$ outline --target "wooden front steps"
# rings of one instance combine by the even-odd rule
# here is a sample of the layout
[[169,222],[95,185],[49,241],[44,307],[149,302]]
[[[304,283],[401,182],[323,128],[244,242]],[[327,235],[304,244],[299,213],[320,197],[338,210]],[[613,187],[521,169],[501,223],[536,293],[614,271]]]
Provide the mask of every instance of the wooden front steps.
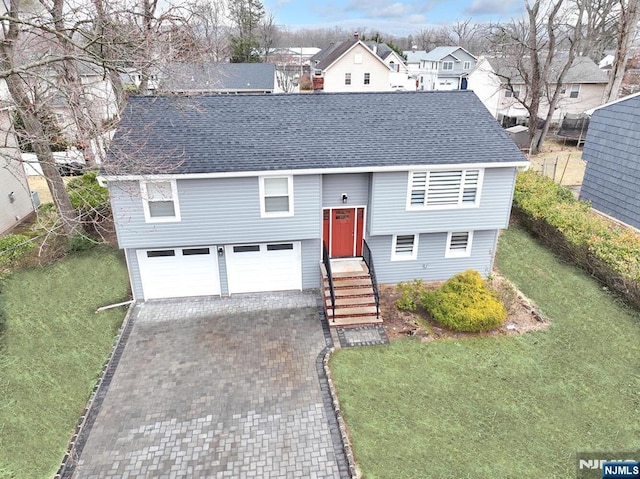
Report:
[[[381,323],[382,319],[377,312],[371,279],[365,264],[359,260],[349,260],[354,268],[347,268],[341,267],[339,262],[332,260],[332,270],[336,266],[337,272],[333,272],[333,281],[336,300],[335,307],[335,319],[333,313],[329,283],[324,265],[321,264],[325,304],[325,312],[330,327]],[[345,271],[345,269],[352,269],[352,271]]]

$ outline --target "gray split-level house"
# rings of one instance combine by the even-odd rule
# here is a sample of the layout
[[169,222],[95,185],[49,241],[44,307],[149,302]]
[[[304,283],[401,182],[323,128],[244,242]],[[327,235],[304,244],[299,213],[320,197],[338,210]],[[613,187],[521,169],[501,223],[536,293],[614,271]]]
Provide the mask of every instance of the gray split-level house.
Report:
[[305,95],[258,95],[174,97],[131,97],[122,115],[103,174],[108,183],[119,244],[125,253],[135,300],[158,298],[320,288],[324,241],[331,258],[359,257],[368,244],[379,283],[396,283],[413,279],[440,280],[470,268],[489,274],[492,268],[499,231],[508,225],[516,172],[529,163],[472,91],[360,93]]

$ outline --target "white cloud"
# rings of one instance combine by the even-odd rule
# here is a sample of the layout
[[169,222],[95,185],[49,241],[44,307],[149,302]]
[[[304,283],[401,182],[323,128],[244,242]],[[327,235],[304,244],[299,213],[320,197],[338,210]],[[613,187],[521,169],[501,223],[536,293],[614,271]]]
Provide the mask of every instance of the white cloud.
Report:
[[464,14],[473,16],[480,15],[507,15],[519,12],[524,8],[521,0],[473,0],[464,10]]

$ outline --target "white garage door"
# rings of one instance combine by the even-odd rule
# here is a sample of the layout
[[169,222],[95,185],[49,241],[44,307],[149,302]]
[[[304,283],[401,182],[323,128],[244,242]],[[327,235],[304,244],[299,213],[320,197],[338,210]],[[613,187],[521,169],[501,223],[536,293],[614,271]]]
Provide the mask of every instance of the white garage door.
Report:
[[290,242],[288,243],[276,243],[241,245],[231,245],[225,247],[229,294],[237,293],[287,290],[302,290],[301,249],[300,242]]
[[205,247],[195,247],[170,249],[138,250],[137,254],[144,295],[145,299],[210,295],[220,295],[220,284],[216,249],[213,245]]

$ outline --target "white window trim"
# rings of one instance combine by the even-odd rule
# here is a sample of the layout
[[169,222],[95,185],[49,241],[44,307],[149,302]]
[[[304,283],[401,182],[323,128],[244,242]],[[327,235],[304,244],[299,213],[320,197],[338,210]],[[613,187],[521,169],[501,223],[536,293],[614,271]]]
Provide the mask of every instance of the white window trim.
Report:
[[[443,61],[442,64],[442,71],[453,71],[455,67],[454,61]],[[445,68],[445,64],[451,64],[451,68]]]
[[451,251],[451,241],[453,232],[449,232],[447,236],[447,240],[445,252],[445,258],[461,258],[470,257],[471,255],[473,239],[473,231],[455,231],[455,233],[462,233],[467,232],[468,236],[467,249],[463,252]]
[[411,236],[411,234],[401,234],[399,235],[393,235],[392,243],[391,256],[391,261],[408,261],[417,259],[419,239],[419,234],[413,234],[414,239],[412,252],[411,256],[396,255],[397,236]]
[[463,70],[469,70],[471,67],[471,62],[469,61],[464,61],[463,66]]
[[[259,180],[260,213],[262,218],[283,217],[289,217],[294,215],[293,186],[293,175],[275,175],[271,176],[260,176]],[[265,199],[265,189],[264,180],[272,178],[286,178],[288,181],[287,185],[288,193],[288,212],[266,212]]]
[[[424,169],[418,170],[409,170],[408,175],[406,207],[406,211],[444,210],[455,209],[478,208],[480,204],[485,169],[481,167],[475,168],[451,168],[451,171],[455,171],[462,170],[463,172],[469,170],[479,170],[477,190],[474,204],[463,204],[461,203],[453,205],[415,205],[411,203],[412,180],[414,172],[424,172]],[[443,169],[436,170],[426,170],[428,175],[430,171],[443,171]],[[428,191],[428,180],[427,182],[427,193]]]
[[[572,84],[570,88],[568,89],[569,93],[569,95],[568,95],[570,99],[579,99],[581,90],[580,84]],[[571,96],[575,93],[578,94],[575,96]]]
[[[157,180],[140,180],[139,182],[145,220],[148,223],[156,223],[177,222],[181,221],[180,207],[179,202],[177,186],[177,181],[174,179],[169,179],[163,180],[159,179]],[[167,182],[171,184],[172,200],[174,204],[174,209],[175,215],[172,217],[151,217],[148,202],[147,183],[155,183],[165,183]]]

